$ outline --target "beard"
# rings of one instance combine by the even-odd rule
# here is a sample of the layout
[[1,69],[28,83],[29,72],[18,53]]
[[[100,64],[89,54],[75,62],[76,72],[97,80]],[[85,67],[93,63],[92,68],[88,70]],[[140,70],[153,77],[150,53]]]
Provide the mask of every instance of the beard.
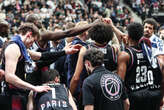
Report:
[[144,32],[144,37],[147,37],[148,38],[152,36],[150,34],[146,32],[145,34]]

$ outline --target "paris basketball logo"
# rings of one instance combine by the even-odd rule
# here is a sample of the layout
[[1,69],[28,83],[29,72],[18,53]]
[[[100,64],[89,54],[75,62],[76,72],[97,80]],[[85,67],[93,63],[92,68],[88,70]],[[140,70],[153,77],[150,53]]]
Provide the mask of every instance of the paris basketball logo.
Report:
[[100,82],[101,88],[103,92],[103,95],[109,99],[109,100],[114,101],[120,99],[122,92],[122,84],[120,79],[116,76],[112,74],[105,74],[101,76]]

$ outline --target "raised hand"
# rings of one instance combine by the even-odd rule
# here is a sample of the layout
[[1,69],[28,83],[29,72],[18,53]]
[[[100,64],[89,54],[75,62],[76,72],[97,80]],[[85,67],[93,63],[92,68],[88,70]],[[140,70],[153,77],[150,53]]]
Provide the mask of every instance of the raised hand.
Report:
[[79,51],[82,46],[79,44],[73,45],[72,46],[70,42],[69,44],[65,46],[64,51],[65,49],[66,54],[73,54]]
[[109,18],[103,18],[102,20],[103,22],[112,26],[114,26],[114,25],[111,19]]

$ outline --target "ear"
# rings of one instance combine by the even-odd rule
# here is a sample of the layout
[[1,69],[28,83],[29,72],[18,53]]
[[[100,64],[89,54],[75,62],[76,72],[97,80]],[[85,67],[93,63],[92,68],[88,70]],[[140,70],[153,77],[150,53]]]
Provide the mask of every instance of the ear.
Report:
[[32,36],[32,32],[28,32],[27,35],[27,37],[31,37]]
[[90,61],[86,60],[86,65],[89,67],[91,67],[91,65]]
[[56,79],[54,79],[57,84],[58,82],[59,84],[60,80],[58,76],[56,77],[54,78]]

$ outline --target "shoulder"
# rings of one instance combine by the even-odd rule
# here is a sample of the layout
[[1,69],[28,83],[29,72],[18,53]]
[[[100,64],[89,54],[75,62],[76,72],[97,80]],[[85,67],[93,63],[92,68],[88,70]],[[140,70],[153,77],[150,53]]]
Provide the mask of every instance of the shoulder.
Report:
[[8,45],[5,50],[5,56],[11,56],[16,55],[14,56],[18,55],[18,57],[21,53],[20,54],[20,49],[18,45],[14,43],[9,45]]
[[114,52],[116,53],[120,52],[119,47],[115,45],[112,45],[111,48],[113,48]]
[[125,52],[126,51],[121,51],[120,53],[119,51],[118,58],[121,59],[129,59],[130,57],[129,53]]
[[87,50],[88,49],[84,46],[82,46],[79,53],[80,54],[84,55]]
[[93,81],[93,75],[88,76],[84,81],[83,84],[86,85],[91,85]]

